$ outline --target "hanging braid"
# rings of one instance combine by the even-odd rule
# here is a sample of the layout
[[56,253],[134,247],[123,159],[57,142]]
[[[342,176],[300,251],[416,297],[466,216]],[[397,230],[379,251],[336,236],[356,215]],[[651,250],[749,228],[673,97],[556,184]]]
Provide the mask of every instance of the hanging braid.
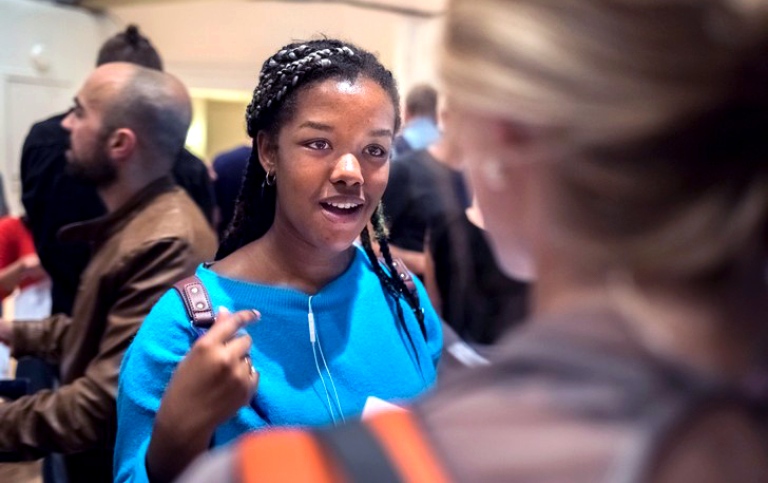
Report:
[[[372,246],[369,230],[366,226],[361,233],[361,242],[378,278],[387,291],[395,298],[403,297],[411,308],[419,324],[423,337],[427,337],[423,311],[417,293],[412,292],[405,284],[399,275],[392,258],[388,243],[388,230],[384,218],[382,204],[380,203],[371,218],[371,223],[374,230],[374,235],[382,254],[389,273],[384,271]],[[402,315],[399,310],[399,315],[403,324]]]

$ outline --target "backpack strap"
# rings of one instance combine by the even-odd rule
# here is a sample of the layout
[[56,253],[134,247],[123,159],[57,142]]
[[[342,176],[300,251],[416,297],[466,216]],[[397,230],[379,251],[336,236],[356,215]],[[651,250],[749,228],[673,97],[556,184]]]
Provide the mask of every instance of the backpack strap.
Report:
[[202,282],[195,274],[179,281],[173,285],[181,297],[191,324],[196,328],[203,329],[209,328],[215,322],[215,317],[209,295]]
[[451,480],[415,418],[413,413],[406,411],[388,411],[377,415],[370,419],[336,427],[315,430],[314,435],[320,443],[334,458],[339,468],[350,482],[415,483],[423,482],[438,483],[447,483]]
[[324,452],[322,447],[311,433],[294,429],[282,429],[259,433],[251,433],[245,436],[235,446],[234,453],[234,481],[241,483],[286,483],[303,482],[326,483],[340,483],[346,481],[335,470],[334,463]]
[[451,479],[436,456],[412,413],[405,411],[393,411],[378,414],[369,420],[328,428],[316,429],[311,432],[289,429],[272,431],[267,434],[252,434],[242,439],[235,450],[237,480],[241,483],[260,483],[266,481],[277,483],[291,483],[299,481],[308,481],[324,483],[423,483],[449,483]]
[[[405,263],[399,258],[392,258],[393,265],[397,273],[397,276],[402,280],[409,292],[415,299],[418,303],[419,297],[416,285],[410,272],[406,267]],[[427,333],[423,318],[424,309],[420,307],[421,314],[416,314],[416,310],[414,308],[414,315],[416,315],[422,335],[425,341],[427,340]],[[380,257],[379,261],[384,267],[388,269],[385,259]]]
[[389,483],[405,483],[400,477],[381,444],[367,427],[358,420],[350,423],[336,427],[325,428],[314,431],[314,435],[322,447],[335,457],[335,461],[340,464],[343,474],[352,482]]
[[[418,298],[417,289],[414,281],[410,272],[406,267],[403,261],[399,258],[392,258],[393,264],[398,276],[404,283],[411,294]],[[386,263],[382,257],[381,261],[386,267]]]

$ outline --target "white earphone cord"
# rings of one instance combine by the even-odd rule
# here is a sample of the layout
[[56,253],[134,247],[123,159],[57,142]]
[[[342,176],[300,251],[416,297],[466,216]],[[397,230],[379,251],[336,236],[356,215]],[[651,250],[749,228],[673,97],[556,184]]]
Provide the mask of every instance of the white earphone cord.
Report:
[[329,392],[320,367],[317,356],[316,345],[319,349],[322,360],[333,390],[336,402],[338,412],[343,423],[345,419],[340,402],[339,396],[328,365],[323,353],[322,346],[318,338],[315,325],[314,314],[312,308],[312,296],[310,296],[308,302],[308,325],[310,342],[312,347],[314,362],[319,376],[323,386],[327,401],[329,410],[333,423],[337,423],[334,410],[331,401]]

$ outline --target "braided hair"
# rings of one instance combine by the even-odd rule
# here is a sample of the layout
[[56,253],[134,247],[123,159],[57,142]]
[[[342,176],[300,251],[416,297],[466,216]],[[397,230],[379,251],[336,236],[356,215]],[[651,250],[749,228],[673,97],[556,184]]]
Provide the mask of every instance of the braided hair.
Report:
[[[326,80],[333,79],[353,82],[361,77],[373,80],[388,94],[395,110],[395,133],[401,124],[399,95],[394,77],[371,53],[351,44],[331,39],[323,39],[287,45],[264,62],[253,97],[246,110],[247,131],[252,140],[252,148],[232,218],[215,258],[220,259],[264,235],[273,224],[276,206],[276,187],[269,179],[259,159],[257,139],[258,132],[264,132],[272,145],[276,145],[279,131],[296,114],[298,93]],[[382,209],[379,204],[371,219],[376,240],[384,257],[387,271],[382,268],[373,249],[370,234],[366,226],[361,235],[363,246],[385,291],[395,299],[404,298],[414,312],[425,337],[424,317],[417,295],[409,290],[399,276],[390,254]],[[401,324],[405,324],[399,303],[396,303]]]

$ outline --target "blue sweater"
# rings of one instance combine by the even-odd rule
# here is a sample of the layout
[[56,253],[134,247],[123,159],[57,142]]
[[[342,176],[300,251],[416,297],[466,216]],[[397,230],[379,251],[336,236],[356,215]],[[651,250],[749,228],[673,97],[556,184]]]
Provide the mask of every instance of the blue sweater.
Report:
[[[409,306],[401,300],[408,333],[401,329],[393,299],[387,296],[362,249],[358,248],[354,259],[346,271],[312,297],[289,287],[269,286],[225,278],[201,266],[196,272],[209,292],[213,307],[225,306],[231,311],[255,308],[261,312],[261,320],[245,328],[254,342],[250,353],[254,367],[260,372],[260,384],[251,405],[242,408],[215,432],[213,446],[224,444],[247,432],[273,426],[320,426],[340,421],[338,403],[346,420],[359,416],[368,397],[373,396],[396,403],[407,402],[427,390],[434,382],[442,344],[441,326],[422,285],[416,281],[421,303],[425,311],[426,341]],[[121,371],[118,398],[118,429],[115,454],[115,482],[147,482],[145,459],[155,416],[165,389],[177,365],[198,337],[190,324],[179,295],[173,290],[165,294],[150,312],[125,356]],[[314,315],[317,336],[316,349],[322,380],[318,374],[308,328],[309,304]],[[321,347],[334,385],[320,355]]]

